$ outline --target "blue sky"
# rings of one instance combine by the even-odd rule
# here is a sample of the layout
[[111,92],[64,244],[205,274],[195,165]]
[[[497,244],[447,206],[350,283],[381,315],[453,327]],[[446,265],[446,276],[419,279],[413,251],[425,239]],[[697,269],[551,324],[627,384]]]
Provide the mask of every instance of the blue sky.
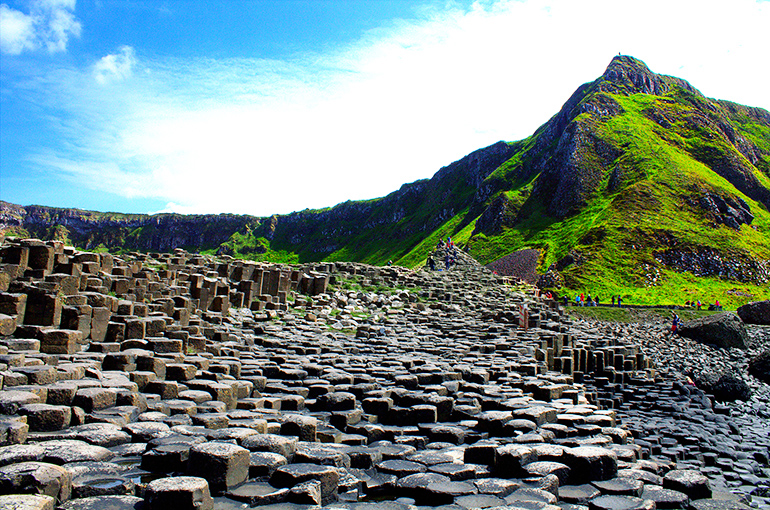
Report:
[[0,0],[0,199],[25,205],[36,204],[122,212],[243,213],[261,215],[330,206],[345,200],[381,197],[408,182],[432,176],[439,168],[482,146],[525,138],[554,113],[580,84],[595,79],[619,51],[644,60],[653,71],[685,78],[706,95],[769,109],[770,1],[657,0],[622,2],[606,0],[486,0],[482,1],[352,0],[158,0]]

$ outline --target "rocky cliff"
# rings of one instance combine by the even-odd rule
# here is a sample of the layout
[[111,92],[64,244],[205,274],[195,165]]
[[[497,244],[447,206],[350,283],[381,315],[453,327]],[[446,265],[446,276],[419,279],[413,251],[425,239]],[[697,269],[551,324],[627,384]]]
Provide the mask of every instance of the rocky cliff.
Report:
[[21,232],[35,237],[68,241],[75,246],[90,250],[102,246],[108,248],[121,248],[125,250],[166,252],[178,248],[188,248],[199,252],[216,247],[227,241],[234,232],[259,225],[261,219],[252,216],[225,214],[215,215],[187,215],[169,214],[147,215],[130,215],[38,206],[20,206],[0,201],[0,229],[9,233]]

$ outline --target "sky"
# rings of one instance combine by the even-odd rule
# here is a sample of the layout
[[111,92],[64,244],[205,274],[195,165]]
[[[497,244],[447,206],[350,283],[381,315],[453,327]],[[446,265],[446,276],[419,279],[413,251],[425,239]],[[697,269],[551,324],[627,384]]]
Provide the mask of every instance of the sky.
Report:
[[621,53],[642,59],[652,71],[684,78],[707,96],[770,109],[770,0],[743,0],[481,0],[0,0],[0,201],[130,213],[232,213],[264,216],[384,196],[408,182],[426,178],[472,151],[495,143],[523,139],[554,115],[577,87],[600,76],[615,54]]

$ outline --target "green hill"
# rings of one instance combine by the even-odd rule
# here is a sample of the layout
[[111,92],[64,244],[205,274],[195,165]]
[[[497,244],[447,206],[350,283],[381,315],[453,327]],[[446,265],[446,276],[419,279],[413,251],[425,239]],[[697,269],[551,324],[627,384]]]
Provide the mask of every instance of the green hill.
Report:
[[498,142],[443,168],[431,178],[407,184],[387,196],[374,200],[343,203],[323,210],[308,210],[267,218],[240,216],[125,215],[3,204],[0,223],[7,231],[65,239],[77,246],[121,250],[165,251],[178,247],[253,259],[290,262],[349,260],[380,264],[390,260],[409,267],[421,266],[439,239],[449,236],[484,265],[524,249],[538,249],[540,284],[567,294],[586,291],[608,300],[610,295],[622,294],[626,302],[671,304],[698,299],[706,303],[718,299],[729,308],[751,300],[770,298],[770,112],[707,98],[684,80],[652,73],[642,61],[618,55],[599,79],[579,87],[558,113],[526,139],[512,143]]
[[688,299],[737,303],[751,295],[766,298],[770,252],[770,177],[770,114],[764,110],[707,99],[685,81],[651,73],[643,63],[630,57],[616,57],[601,78],[577,90],[560,112],[521,145],[516,154],[486,179],[499,190],[493,199],[496,221],[477,224],[468,241],[473,255],[485,263],[525,247],[541,249],[540,271],[552,270],[549,280],[577,293],[586,290],[604,297],[617,293],[639,302],[680,303]]

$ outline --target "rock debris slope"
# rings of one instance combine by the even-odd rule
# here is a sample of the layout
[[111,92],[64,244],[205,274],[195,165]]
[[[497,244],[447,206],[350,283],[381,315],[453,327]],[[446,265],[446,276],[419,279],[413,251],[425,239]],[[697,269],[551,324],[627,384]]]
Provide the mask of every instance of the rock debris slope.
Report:
[[[483,267],[469,263],[436,273],[342,262],[297,266],[258,264],[186,253],[113,255],[81,252],[55,242],[9,239],[0,249],[0,442],[0,508],[124,509],[303,508],[313,505],[347,509],[416,507],[545,509],[620,508],[747,508],[768,505],[768,437],[767,410],[761,403],[715,404],[701,391],[685,384],[669,361],[660,329],[604,326],[569,320],[555,302],[542,300],[527,286],[513,287]],[[765,384],[752,380],[759,396]]]

